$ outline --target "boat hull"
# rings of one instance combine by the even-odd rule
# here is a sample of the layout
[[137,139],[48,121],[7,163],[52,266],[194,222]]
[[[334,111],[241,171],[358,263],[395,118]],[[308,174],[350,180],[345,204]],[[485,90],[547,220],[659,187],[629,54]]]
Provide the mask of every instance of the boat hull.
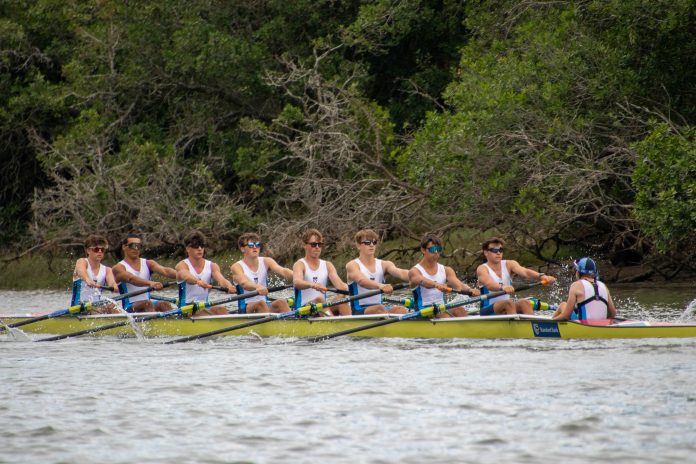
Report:
[[[502,316],[454,318],[438,320],[406,320],[350,334],[355,337],[389,337],[412,338],[531,339],[576,339],[685,338],[696,337],[696,325],[649,322],[643,321],[597,321],[590,324],[571,321],[553,321],[546,317],[518,315],[514,316]],[[379,316],[358,316],[308,319],[287,319],[267,322],[242,329],[227,332],[223,335],[240,336],[253,334],[264,337],[312,337],[325,335],[366,325],[384,318]],[[173,337],[194,335],[235,325],[265,316],[261,315],[231,315],[187,319],[165,318],[154,319],[137,324],[144,336],[151,337]],[[25,332],[41,334],[65,334],[98,327],[125,319],[123,315],[99,315],[101,316],[59,317],[18,327]],[[118,328],[98,332],[92,335],[107,335],[134,336],[134,329],[130,324]],[[1,319],[6,324],[20,322],[28,317],[9,316]]]

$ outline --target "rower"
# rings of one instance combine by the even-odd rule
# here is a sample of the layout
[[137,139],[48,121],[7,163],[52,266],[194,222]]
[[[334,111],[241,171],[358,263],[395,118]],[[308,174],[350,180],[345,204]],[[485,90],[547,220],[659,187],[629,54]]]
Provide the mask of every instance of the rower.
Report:
[[[183,239],[188,258],[181,261],[175,266],[179,288],[179,300],[181,305],[186,305],[196,302],[208,302],[208,294],[213,278],[221,286],[226,288],[229,293],[236,293],[235,286],[223,276],[218,264],[204,258],[206,239],[200,231],[194,230]],[[230,314],[225,307],[220,305],[196,310],[194,316],[219,315],[225,315]]]
[[[296,309],[304,305],[326,302],[326,288],[329,281],[339,290],[348,291],[348,286],[339,276],[334,265],[330,262],[320,259],[322,248],[324,244],[322,235],[318,230],[311,228],[304,232],[302,239],[304,246],[305,256],[293,264],[293,283],[295,290],[294,308]],[[346,303],[325,308],[318,314],[324,316],[347,316],[352,314],[350,306]]]
[[[101,235],[89,235],[85,241],[84,246],[86,257],[77,259],[74,270],[71,306],[102,300],[102,288],[106,286],[118,293],[118,288],[111,268],[101,263],[108,248],[108,241]],[[92,308],[86,313],[91,314],[111,314],[120,312],[113,303]]]
[[505,242],[502,238],[493,237],[482,242],[482,249],[486,262],[478,266],[476,271],[479,284],[484,295],[495,291],[505,291],[506,294],[481,302],[480,316],[485,316],[499,314],[533,314],[533,303],[527,299],[513,300],[511,296],[516,291],[512,285],[512,278],[513,274],[529,279],[541,279],[545,285],[555,282],[556,278],[522,266],[516,260],[502,260]]
[[408,271],[397,267],[393,262],[375,258],[378,241],[378,234],[372,229],[362,229],[355,234],[355,244],[360,256],[346,264],[347,277],[349,282],[350,295],[357,295],[371,290],[380,289],[384,293],[359,300],[355,300],[351,302],[352,315],[393,313],[402,315],[408,311],[404,306],[394,306],[387,309],[383,303],[383,294],[390,294],[394,291],[392,286],[384,282],[385,274],[391,275],[403,281],[408,281]]
[[268,271],[272,272],[288,280],[293,280],[293,271],[278,264],[272,257],[259,257],[263,244],[259,235],[255,233],[249,232],[241,235],[238,240],[238,246],[242,254],[242,259],[231,265],[231,272],[239,294],[257,291],[259,295],[251,298],[238,300],[239,313],[265,313],[269,312],[278,313],[289,312],[290,308],[286,300],[277,300],[270,303],[268,297]]
[[616,318],[616,309],[607,286],[599,280],[599,273],[596,263],[591,258],[585,257],[574,262],[575,276],[576,281],[571,284],[567,301],[561,303],[552,317],[556,320],[591,320],[612,319]]
[[[423,257],[420,262],[410,269],[408,274],[411,287],[414,294],[414,302],[417,310],[437,304],[444,304],[444,292],[457,291],[466,292],[470,295],[476,296],[480,294],[479,290],[470,287],[458,279],[453,269],[438,262],[443,251],[442,239],[434,234],[427,234],[421,239],[420,248]],[[436,318],[463,317],[469,315],[464,307],[456,307],[447,312],[437,313]]]
[[[150,279],[153,272],[172,279],[176,278],[176,270],[170,267],[162,266],[154,260],[141,258],[141,253],[143,246],[142,240],[138,235],[131,233],[122,240],[121,247],[124,256],[123,260],[113,267],[114,278],[119,284],[121,294],[131,293],[149,287],[155,290],[160,290],[164,287],[162,283]],[[172,305],[165,301],[153,302],[150,298],[150,293],[149,292],[122,299],[123,308],[129,312],[164,312],[172,309]]]

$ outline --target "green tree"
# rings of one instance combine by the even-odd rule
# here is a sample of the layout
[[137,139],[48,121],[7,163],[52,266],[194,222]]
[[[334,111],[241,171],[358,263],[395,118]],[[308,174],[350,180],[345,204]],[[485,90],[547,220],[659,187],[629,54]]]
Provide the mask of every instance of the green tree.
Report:
[[[446,89],[445,98],[450,110],[431,114],[402,158],[403,172],[429,192],[432,206],[450,208],[454,225],[497,230],[549,259],[543,251],[550,240],[557,244],[572,243],[579,247],[592,246],[618,259],[628,250],[644,253],[642,233],[632,211],[635,193],[631,179],[636,157],[630,143],[642,138],[648,129],[650,114],[693,114],[693,86],[685,85],[693,71],[693,2],[570,2],[506,2],[495,5],[474,4],[468,12],[467,25],[476,35],[462,50],[458,78]],[[684,50],[669,50],[672,58],[689,64],[676,66],[680,73],[667,79],[661,50],[688,37],[690,41]]]
[[689,266],[696,255],[696,128],[691,127],[682,134],[662,122],[646,138],[634,144],[638,157],[637,165],[633,175],[633,183],[636,189],[635,214],[648,238],[654,241],[659,251],[674,257],[676,262]]

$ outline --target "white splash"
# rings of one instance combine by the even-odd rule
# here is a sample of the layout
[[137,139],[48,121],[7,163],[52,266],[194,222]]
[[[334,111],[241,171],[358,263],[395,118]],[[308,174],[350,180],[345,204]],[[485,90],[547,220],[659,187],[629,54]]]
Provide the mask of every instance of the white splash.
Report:
[[696,298],[687,305],[683,313],[678,317],[678,322],[684,322],[693,321],[696,315]]
[[20,329],[11,327],[4,323],[4,321],[0,320],[0,326],[4,327],[5,330],[1,333],[8,333],[14,341],[32,341],[31,337]]
[[132,314],[128,312],[120,306],[117,302],[113,300],[108,298],[102,299],[107,302],[115,308],[120,312],[125,315],[136,336],[137,340],[144,340],[145,338],[139,326],[135,321]]

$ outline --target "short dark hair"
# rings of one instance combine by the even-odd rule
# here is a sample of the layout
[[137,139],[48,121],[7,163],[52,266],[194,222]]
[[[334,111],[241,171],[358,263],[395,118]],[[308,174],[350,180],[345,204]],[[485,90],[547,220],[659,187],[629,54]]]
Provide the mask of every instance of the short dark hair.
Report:
[[104,236],[100,235],[92,234],[94,235],[89,235],[86,239],[84,243],[84,248],[87,249],[92,247],[99,246],[108,247],[108,241]]
[[482,245],[482,250],[485,251],[488,249],[489,245],[494,244],[496,243],[502,245],[500,246],[505,246],[505,242],[503,239],[496,237],[492,237],[482,242],[481,247]]
[[252,232],[246,232],[248,233],[243,233],[238,239],[238,244],[239,248],[246,246],[249,241],[256,241],[260,242],[261,240],[260,236],[256,233]]
[[186,247],[190,246],[194,246],[200,245],[204,247],[206,246],[206,241],[205,237],[201,231],[197,230],[194,230],[184,237],[184,244]]
[[423,237],[420,243],[420,247],[421,249],[425,249],[428,245],[428,243],[432,242],[432,244],[438,246],[442,246],[442,239],[437,235],[430,233],[426,233]]
[[123,245],[127,245],[129,239],[139,239],[142,243],[142,238],[137,234],[133,233],[129,233],[123,238],[121,244]]

